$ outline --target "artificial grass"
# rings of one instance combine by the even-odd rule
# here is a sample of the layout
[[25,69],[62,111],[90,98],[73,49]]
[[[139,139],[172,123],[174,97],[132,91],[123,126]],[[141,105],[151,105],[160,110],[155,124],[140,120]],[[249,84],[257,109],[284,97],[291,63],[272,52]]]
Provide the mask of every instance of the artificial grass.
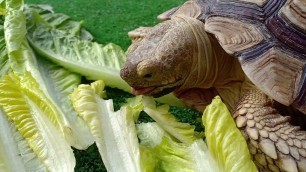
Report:
[[[132,30],[140,26],[152,26],[159,22],[155,17],[164,11],[183,3],[186,0],[145,0],[147,1],[139,0],[68,0],[25,0],[25,3],[44,4],[48,4],[52,6],[54,11],[58,13],[63,13],[78,21],[83,20],[84,24],[83,26],[93,35],[96,41],[102,44],[106,44],[111,42],[121,46],[125,51],[131,43],[127,35],[128,31]],[[85,151],[74,150],[75,155],[77,162],[75,169],[76,172],[93,172],[97,171],[102,172],[106,171],[96,146],[92,145]],[[200,113],[190,109],[186,108],[171,107],[170,112],[176,115],[179,121],[186,122],[196,126],[196,131],[203,131],[200,120],[198,120]],[[132,96],[132,95],[117,89],[107,88],[107,97],[114,100],[114,106],[115,110],[119,109],[121,104],[125,102],[125,99]],[[147,115],[143,114],[141,116],[143,122],[148,122],[152,120]]]

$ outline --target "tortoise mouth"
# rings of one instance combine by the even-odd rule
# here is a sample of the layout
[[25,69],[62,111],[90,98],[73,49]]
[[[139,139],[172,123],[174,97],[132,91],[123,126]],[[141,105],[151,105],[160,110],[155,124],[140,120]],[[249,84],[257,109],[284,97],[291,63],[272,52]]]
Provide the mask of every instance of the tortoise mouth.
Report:
[[135,95],[141,95],[152,96],[156,98],[165,95],[174,91],[182,85],[181,81],[177,81],[175,82],[162,85],[155,86],[139,87],[132,87],[131,89],[131,93]]

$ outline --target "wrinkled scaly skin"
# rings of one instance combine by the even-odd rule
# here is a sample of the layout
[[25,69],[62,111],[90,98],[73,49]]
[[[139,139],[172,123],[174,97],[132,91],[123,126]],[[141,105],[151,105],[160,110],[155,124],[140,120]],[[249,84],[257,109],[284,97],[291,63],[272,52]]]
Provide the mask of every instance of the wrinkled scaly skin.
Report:
[[212,98],[219,95],[230,110],[234,112],[233,116],[236,122],[237,126],[242,132],[247,140],[252,155],[258,167],[262,171],[306,171],[306,132],[299,129],[300,128],[289,124],[289,117],[282,117],[272,105],[273,101],[256,88],[248,79],[243,72],[239,63],[236,59],[225,53],[213,36],[210,35],[205,32],[203,23],[193,18],[185,16],[178,16],[163,22],[151,28],[143,27],[137,29],[129,33],[133,42],[127,52],[127,60],[125,65],[121,72],[121,76],[132,88],[132,93],[156,96],[160,96],[173,91],[176,95],[188,105],[200,111],[201,111],[210,103]]
[[227,106],[232,110],[238,100],[245,91],[250,89],[252,85],[249,80],[245,76],[237,59],[231,57],[223,50],[215,39],[204,31],[204,24],[197,20],[189,17],[181,16],[161,23],[152,28],[140,28],[130,32],[130,36],[133,40],[133,44],[129,48],[127,52],[127,60],[125,65],[121,72],[121,76],[133,89],[133,94],[141,94],[157,96],[163,95],[172,91],[188,105],[202,111],[215,95],[219,94]]
[[273,108],[273,100],[269,98],[264,94],[257,90],[251,90],[249,93],[242,97],[233,113],[234,118],[237,126],[242,132],[247,141],[251,155],[260,171],[306,171],[306,131],[300,130],[300,127],[294,126],[289,123],[290,117],[288,116],[282,116],[277,110]]

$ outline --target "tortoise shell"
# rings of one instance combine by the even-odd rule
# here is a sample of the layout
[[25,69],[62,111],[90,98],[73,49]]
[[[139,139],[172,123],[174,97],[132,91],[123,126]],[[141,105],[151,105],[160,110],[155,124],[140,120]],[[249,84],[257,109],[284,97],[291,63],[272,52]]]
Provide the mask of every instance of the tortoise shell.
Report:
[[224,50],[228,53],[238,58],[244,71],[249,78],[256,86],[273,99],[285,105],[292,105],[304,113],[306,113],[306,0],[195,0],[193,1],[188,1],[181,6],[170,10],[160,15],[158,19],[165,20],[177,15],[187,15],[196,18],[205,23],[205,30],[215,36]]

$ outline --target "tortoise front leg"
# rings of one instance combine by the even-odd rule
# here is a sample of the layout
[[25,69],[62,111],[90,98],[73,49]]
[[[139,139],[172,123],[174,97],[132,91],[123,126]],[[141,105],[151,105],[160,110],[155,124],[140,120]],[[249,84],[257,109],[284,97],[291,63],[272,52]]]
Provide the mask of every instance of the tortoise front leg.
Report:
[[239,128],[246,139],[253,159],[260,171],[287,171],[294,172],[301,171],[306,172],[306,131],[302,131],[300,127],[294,126],[289,123],[291,117],[287,116],[282,116],[276,109],[272,107],[273,101],[266,96],[265,94],[258,90],[252,90],[241,99],[236,108],[233,114],[237,127]]

